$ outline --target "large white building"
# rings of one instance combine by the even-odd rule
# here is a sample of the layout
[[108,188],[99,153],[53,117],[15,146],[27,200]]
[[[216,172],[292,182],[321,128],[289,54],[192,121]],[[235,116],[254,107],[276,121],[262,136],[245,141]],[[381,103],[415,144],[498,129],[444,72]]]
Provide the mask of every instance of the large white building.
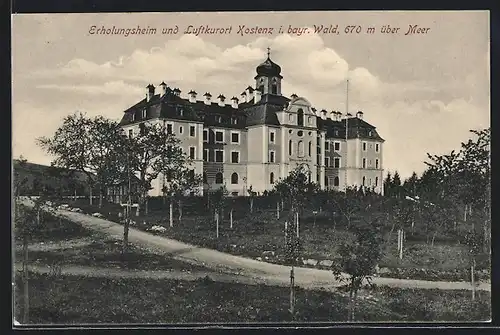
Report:
[[[362,111],[347,117],[336,111],[316,110],[307,99],[293,94],[289,97],[284,96],[281,91],[282,81],[281,68],[268,57],[264,62],[257,66],[254,87],[250,86],[245,89],[239,98],[233,96],[229,101],[221,94],[213,101],[211,93],[202,94],[203,99],[199,101],[197,92],[192,90],[183,98],[178,88],[171,89],[163,81],[159,86],[159,93],[152,84],[147,86],[146,96],[135,105],[124,111],[121,124],[128,134],[132,135],[139,130],[138,125],[143,122],[161,122],[180,139],[186,152],[194,161],[193,168],[195,173],[203,175],[205,191],[214,190],[224,185],[232,195],[247,195],[248,186],[258,192],[272,189],[277,180],[284,177],[300,164],[309,170],[310,177],[324,189],[344,189],[345,185],[358,187],[362,185],[383,193],[383,141],[374,126],[364,121]],[[161,177],[154,181],[149,195],[159,196],[165,179]]]

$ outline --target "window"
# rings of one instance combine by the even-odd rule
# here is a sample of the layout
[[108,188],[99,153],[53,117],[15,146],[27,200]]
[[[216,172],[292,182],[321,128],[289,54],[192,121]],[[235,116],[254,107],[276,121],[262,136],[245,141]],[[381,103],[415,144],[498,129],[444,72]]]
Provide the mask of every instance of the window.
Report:
[[313,120],[311,116],[309,116],[308,119],[308,123],[311,124],[313,123]]
[[367,144],[368,143],[364,142],[362,144],[362,150],[365,151],[367,150]]
[[300,129],[297,133],[298,136],[301,137],[303,136],[303,131],[301,130]]
[[289,121],[293,121],[293,114],[289,114]]
[[370,177],[369,180],[368,184],[370,187],[372,183],[372,179]]
[[232,134],[231,132],[231,143],[239,144],[239,133],[237,133],[233,132]]
[[221,150],[215,150],[215,162],[223,162],[223,151]]
[[206,184],[208,183],[207,176],[207,175],[204,171],[203,176],[203,183]]
[[183,132],[183,126],[179,126],[179,134],[182,134]]
[[172,171],[170,170],[168,170],[166,174],[166,179],[169,183],[172,179]]
[[378,152],[379,152],[379,148],[380,150],[378,142],[375,146],[375,151]]
[[337,130],[334,131],[335,136],[339,136],[339,131]]
[[379,169],[379,159],[375,159],[375,168],[378,169]]
[[366,168],[366,158],[363,158],[362,161],[362,168]]
[[145,108],[142,112],[142,117],[143,119],[147,117],[147,111]]
[[190,130],[189,136],[191,137],[195,137],[195,126],[191,125],[190,128],[189,132]]
[[232,151],[231,154],[231,163],[239,163],[239,152],[237,151]]
[[274,184],[274,174],[272,171],[270,174],[270,184]]
[[196,148],[194,147],[190,147],[189,150],[189,158],[191,159],[195,159],[195,152]]
[[375,177],[375,186],[378,186],[378,177]]
[[173,125],[171,124],[167,124],[167,134],[172,134],[173,132]]
[[274,163],[275,161],[275,152],[276,151],[272,150],[269,153],[269,161],[270,163]]
[[215,183],[218,184],[222,184],[223,182],[223,174],[220,172],[218,172],[215,177]]
[[337,175],[334,179],[334,186],[339,186],[339,178]]
[[236,173],[232,173],[231,178],[231,184],[238,184],[238,174]]
[[369,131],[368,134],[369,137],[372,137],[373,134],[372,131]]
[[195,172],[192,168],[191,170],[189,170],[188,174],[188,178],[190,181],[194,181],[195,176]]
[[216,116],[216,119],[217,123],[222,123],[222,117],[220,116]]
[[136,112],[132,113],[132,121],[135,121],[136,116],[135,118],[135,113]]
[[304,155],[304,145],[303,141],[299,141],[298,144],[298,155],[299,157],[303,157]]
[[206,162],[208,162],[208,155],[209,151],[208,149],[204,149],[203,152],[203,160]]
[[232,117],[231,120],[233,125],[235,125],[239,122],[236,122],[239,120],[235,117]]
[[310,157],[312,154],[312,145],[311,141],[309,141],[308,146],[308,156]]
[[334,158],[334,168],[340,168],[340,158]]
[[302,109],[299,109],[298,112],[297,118],[297,122],[298,126],[303,126],[304,124],[304,113]]
[[327,176],[325,176],[324,179],[324,183],[326,188],[328,188],[329,184],[329,180]]
[[290,157],[293,153],[293,141],[291,140],[289,140],[289,149],[288,147],[289,151],[289,152]]
[[329,151],[330,149],[330,143],[327,141],[325,141],[325,151]]
[[238,191],[233,191],[235,192],[231,192],[231,195],[236,197],[237,195],[238,197],[239,193]]
[[270,143],[275,143],[275,131],[270,131],[269,137],[270,141]]
[[179,116],[183,116],[184,115],[184,111],[183,108],[179,108],[178,110]]
[[330,166],[330,157],[325,157],[325,166],[328,167]]
[[363,175],[362,182],[362,186],[365,186],[366,181],[366,177],[364,176]]
[[273,79],[272,85],[271,88],[271,94],[277,94],[277,83],[276,79]]
[[218,143],[223,142],[224,138],[224,136],[222,135],[224,135],[222,131],[216,131],[215,134],[215,142]]
[[209,154],[208,157],[208,162],[214,162],[215,158],[215,156],[214,158],[215,154],[214,150],[209,150],[208,153]]
[[128,134],[130,139],[131,138],[133,137],[133,129],[129,129]]
[[339,150],[340,152],[340,142],[334,142],[334,151],[338,152]]
[[208,130],[206,129],[204,130],[203,131],[203,142],[208,142]]

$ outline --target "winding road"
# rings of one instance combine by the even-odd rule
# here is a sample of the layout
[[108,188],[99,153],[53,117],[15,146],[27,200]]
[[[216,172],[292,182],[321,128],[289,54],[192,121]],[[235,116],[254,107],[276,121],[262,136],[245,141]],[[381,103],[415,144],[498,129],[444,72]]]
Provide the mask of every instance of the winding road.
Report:
[[[280,286],[288,285],[290,278],[290,267],[254,260],[188,244],[168,238],[147,233],[131,227],[129,231],[129,242],[135,244],[156,253],[166,254],[171,257],[188,263],[202,265],[223,274],[236,276],[240,278],[245,278],[244,282],[252,282]],[[377,285],[403,288],[426,289],[459,290],[471,290],[473,286],[468,282],[428,281],[392,278],[374,277],[372,282]],[[294,267],[296,285],[308,289],[330,289],[342,285],[340,281],[335,281],[331,271],[310,268]],[[117,239],[123,238],[123,226],[117,223],[87,215],[70,211],[58,210],[58,214],[87,228],[105,233]],[[476,290],[491,291],[491,285],[488,281],[477,285]]]

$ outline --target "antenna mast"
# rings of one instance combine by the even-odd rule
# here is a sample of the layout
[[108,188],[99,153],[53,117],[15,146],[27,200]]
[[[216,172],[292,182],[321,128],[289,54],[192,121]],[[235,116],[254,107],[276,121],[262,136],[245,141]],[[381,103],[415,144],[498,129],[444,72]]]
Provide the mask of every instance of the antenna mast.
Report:
[[345,136],[346,144],[345,165],[345,177],[344,184],[345,190],[347,193],[347,178],[348,168],[347,170],[348,165],[348,161],[347,157],[348,153],[348,129],[349,109],[349,79],[347,79],[346,86],[346,125]]

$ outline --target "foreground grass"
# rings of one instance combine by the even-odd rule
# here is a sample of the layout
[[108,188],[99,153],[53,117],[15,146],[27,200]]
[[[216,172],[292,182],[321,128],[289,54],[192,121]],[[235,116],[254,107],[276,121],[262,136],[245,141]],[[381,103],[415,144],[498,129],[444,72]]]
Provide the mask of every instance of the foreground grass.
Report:
[[[289,288],[260,285],[254,286],[214,282],[208,279],[195,281],[129,279],[109,279],[72,276],[49,276],[32,273],[30,277],[30,324],[128,323],[175,323],[270,322],[290,322],[291,317],[288,311],[289,305]],[[478,321],[490,319],[490,293],[480,292],[474,303],[470,299],[470,292],[460,291],[417,290],[386,288],[378,288],[371,295],[361,294],[356,315],[356,321]],[[323,321],[328,322],[345,321],[347,314],[347,298],[344,294],[321,291],[309,291],[298,289],[296,306],[297,314],[294,321]],[[15,314],[18,321],[23,314],[21,278],[17,278],[15,292]]]

